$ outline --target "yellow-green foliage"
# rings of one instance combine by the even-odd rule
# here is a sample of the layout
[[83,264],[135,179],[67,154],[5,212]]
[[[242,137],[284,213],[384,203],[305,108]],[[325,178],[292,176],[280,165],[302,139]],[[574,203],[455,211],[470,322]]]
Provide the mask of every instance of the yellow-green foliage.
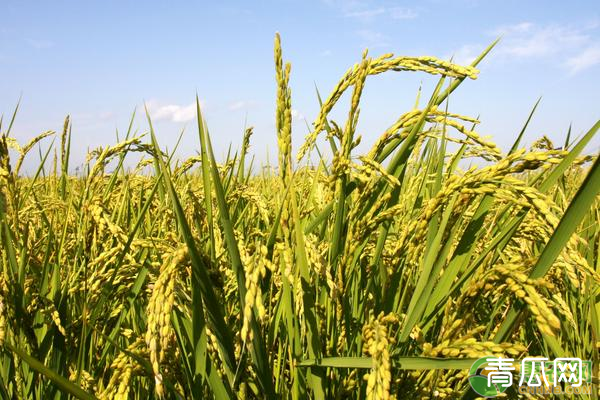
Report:
[[[448,112],[444,102],[463,79],[476,79],[479,60],[467,68],[431,57],[367,56],[350,69],[326,99],[295,163],[292,151],[290,64],[284,64],[279,35],[275,42],[278,166],[253,173],[246,161],[252,130],[245,131],[239,153],[217,165],[198,106],[199,155],[176,165],[161,151],[149,120],[149,134],[89,153],[84,175],[67,176],[71,131],[68,117],[60,140],[60,158],[49,171],[44,163],[32,178],[17,174],[28,151],[52,132],[46,132],[22,148],[4,129],[0,142],[0,398],[104,398],[108,399],[193,398],[461,398],[468,389],[466,370],[473,360],[484,355],[578,357],[598,363],[600,210],[595,182],[583,181],[596,156],[582,157],[580,152],[598,126],[577,143],[557,148],[545,137],[528,150],[518,144],[507,154],[476,132],[477,119]],[[361,92],[372,76],[392,71],[416,71],[442,77],[426,105],[406,112],[382,134],[365,155],[357,154]],[[351,92],[347,121],[338,125],[327,116],[347,89]],[[145,158],[132,173],[122,166],[130,152],[141,152]],[[462,170],[466,159],[481,161],[482,166]],[[325,158],[309,158],[318,143]]]

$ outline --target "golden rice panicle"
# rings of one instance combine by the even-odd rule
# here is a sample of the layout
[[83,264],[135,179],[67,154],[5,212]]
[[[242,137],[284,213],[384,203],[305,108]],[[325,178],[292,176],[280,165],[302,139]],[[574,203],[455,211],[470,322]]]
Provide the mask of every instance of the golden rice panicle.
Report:
[[[219,344],[218,339],[207,324],[205,330],[207,337],[207,348],[211,355],[215,360],[222,355],[219,352]],[[221,377],[223,374],[223,369],[218,367],[217,372]],[[240,356],[238,349],[236,347],[236,357]]]
[[547,150],[552,150],[556,149],[552,141],[545,135],[543,135],[543,136],[534,142],[532,143],[531,147],[532,149]]
[[250,146],[250,140],[254,132],[254,127],[251,126],[247,128],[246,127],[243,137],[241,149],[241,154],[245,155],[248,153]]
[[121,154],[125,154],[129,152],[136,152],[145,153],[154,157],[156,154],[153,146],[142,142],[141,137],[134,137],[118,143],[116,145],[103,148],[101,147],[92,151],[87,155],[85,163],[89,164],[95,157],[96,161],[91,170],[86,181],[88,185],[95,184],[102,181],[94,178],[103,171],[105,167],[112,157]]
[[253,263],[254,260],[248,254],[245,246],[239,246],[240,257],[244,267],[245,277],[246,292],[244,300],[244,308],[242,314],[242,327],[240,333],[240,335],[242,342],[249,341],[249,327],[253,317],[254,298],[256,295],[255,283],[253,281],[254,276],[253,271],[255,269]]
[[53,322],[57,328],[60,333],[66,338],[67,334],[61,322],[60,316],[54,304],[55,303],[50,303],[46,308],[45,313],[49,314]]
[[10,293],[6,284],[6,281],[3,275],[0,275],[0,350],[6,338],[6,332],[8,328],[8,311],[7,306],[5,302],[8,295]]
[[174,289],[180,267],[187,260],[187,247],[182,247],[167,256],[161,267],[159,276],[155,282],[148,305],[147,310],[148,325],[145,337],[145,341],[150,355],[150,360],[155,378],[155,392],[160,397],[164,392],[160,364],[164,359],[165,352],[172,337],[171,314],[174,305],[175,295]]
[[24,383],[22,365],[21,359],[16,353],[12,353],[13,360],[14,366],[14,382],[16,389],[16,394],[17,394],[16,398],[21,399],[25,398],[23,393],[24,387]]
[[347,88],[350,87],[354,79],[354,74],[357,69],[357,65],[355,65],[349,69],[338,83],[326,101],[322,105],[318,116],[313,124],[314,126],[313,130],[306,136],[304,142],[301,146],[297,155],[297,160],[301,160],[309,151],[316,141],[319,134],[323,129],[327,122],[327,116]]
[[328,247],[326,243],[322,242],[320,244],[317,237],[313,234],[310,234],[305,237],[305,243],[307,256],[309,263],[316,275],[325,281],[329,290],[329,294],[332,299],[336,299],[339,293],[339,290],[335,281],[334,280],[330,266],[325,260],[326,255],[328,251]]
[[400,130],[410,125],[418,120],[422,112],[423,111],[415,109],[405,113],[400,116],[397,121],[393,124],[381,135],[379,137],[372,147],[366,157],[374,160],[381,152],[390,139],[397,136],[403,137],[408,134],[400,135]]
[[84,370],[77,370],[76,368],[70,367],[69,381],[80,385],[83,390],[90,392],[97,392],[97,386],[96,381],[92,375],[88,371]]
[[65,118],[62,131],[61,138],[60,151],[61,149],[61,165],[65,165],[68,156],[67,151],[67,142],[70,123],[70,117],[68,114]]
[[3,346],[6,335],[6,330],[7,320],[5,314],[5,310],[4,299],[1,292],[0,293],[0,349]]
[[352,370],[342,381],[342,383],[343,393],[348,394],[350,394],[356,391],[358,386],[357,377],[357,370]]
[[453,358],[457,357],[478,358],[491,354],[501,356],[509,355],[513,357],[526,353],[527,349],[524,345],[517,343],[496,343],[492,341],[485,341],[479,340],[476,336],[481,334],[485,327],[479,327],[468,332],[464,335],[454,340],[444,339],[435,346],[431,343],[424,343],[422,346],[424,356],[429,357],[448,357]]
[[7,202],[9,197],[9,186],[12,178],[12,174],[9,156],[7,136],[3,135],[0,138],[0,209],[3,213],[7,211],[8,206]]
[[477,121],[468,117],[456,114],[445,113],[445,112],[436,109],[428,120],[431,122],[447,125],[452,127],[483,148],[488,151],[491,156],[496,160],[500,160],[502,157],[502,152],[495,143],[482,137],[476,132],[467,128],[462,124],[451,118],[455,118],[474,123]]
[[554,336],[561,326],[560,321],[548,305],[548,300],[540,294],[538,288],[542,289],[545,287],[551,290],[554,289],[553,285],[543,279],[529,279],[527,275],[520,270],[520,264],[506,264],[495,267],[496,271],[503,275],[506,287],[525,303],[537,322],[538,329],[543,333],[550,336]]
[[25,157],[30,150],[39,142],[45,138],[54,134],[54,131],[49,130],[44,132],[41,134],[35,137],[23,147],[20,149],[20,153],[19,157],[15,166],[15,174],[18,174],[19,172]]
[[[193,156],[188,158],[175,170],[174,175],[175,176],[183,175],[185,173],[195,165],[201,163],[203,157],[199,156]],[[148,160],[148,164],[152,162],[152,160]]]
[[244,184],[239,184],[232,192],[230,196],[233,199],[231,200],[240,198],[245,200],[249,203],[253,205],[256,212],[258,218],[262,219],[263,222],[268,225],[270,220],[269,213],[268,205],[264,198],[265,196],[257,191],[253,186]]
[[363,351],[372,358],[372,367],[370,372],[365,374],[364,378],[367,382],[367,390],[366,388],[367,399],[374,400],[385,400],[390,399],[391,371],[391,364],[389,351],[389,347],[394,344],[394,340],[389,333],[389,326],[398,322],[398,319],[393,314],[385,315],[382,313],[376,318],[371,318],[371,321],[363,327],[362,335],[364,340]]
[[275,46],[274,50],[277,87],[277,100],[276,123],[277,135],[279,154],[279,173],[281,178],[285,181],[286,177],[291,171],[291,134],[292,126],[291,103],[291,92],[289,88],[289,80],[291,68],[290,62],[283,65],[280,34],[278,32],[275,37]]
[[253,317],[254,307],[256,307],[258,318],[261,321],[266,315],[266,310],[262,301],[262,291],[260,286],[261,280],[266,274],[266,269],[267,250],[266,246],[260,246],[253,256],[249,256],[245,246],[240,246],[240,253],[245,270],[246,280],[246,290],[243,314],[242,328],[240,333],[242,342],[249,342],[252,337],[249,328]]
[[100,199],[94,199],[88,208],[91,216],[98,229],[98,237],[102,238],[107,229],[110,235],[118,240],[122,244],[127,242],[127,236],[120,226],[112,222],[109,215]]
[[571,326],[576,327],[576,322],[572,312],[569,306],[563,298],[559,291],[551,296],[554,301],[554,308],[557,309],[564,318]]
[[545,289],[549,291],[554,290],[554,286],[543,278],[534,280],[529,278],[520,262],[513,262],[495,266],[485,273],[477,280],[473,282],[464,293],[474,299],[478,295],[484,295],[488,296],[491,292],[495,299],[499,299],[505,295],[506,290],[509,290],[515,297],[524,302],[531,313],[537,324],[537,327],[540,332],[550,336],[554,336],[561,326],[560,321],[549,306],[549,301],[540,293],[540,289]]
[[11,173],[11,169],[9,159],[9,140],[10,138],[3,134],[0,137],[0,177],[5,177]]
[[476,79],[479,72],[477,68],[470,66],[463,66],[456,64],[431,56],[411,57],[401,56],[394,58],[390,54],[379,57],[371,69],[370,74],[375,75],[391,70],[396,71],[420,71],[428,73],[432,75],[441,75],[456,78],[465,78]]
[[[128,353],[129,353],[142,357],[147,356],[142,349],[144,343],[143,339],[138,338],[127,347],[127,353],[123,352],[119,353],[110,365],[109,370],[111,374],[109,381],[106,387],[99,387],[96,394],[98,398],[109,400],[125,400],[129,399],[129,394],[131,387],[131,379],[134,374],[139,374],[143,369]],[[156,388],[156,393],[159,398],[164,395],[164,389],[162,386],[162,377],[160,377],[160,386],[159,383],[159,378],[155,377]]]
[[343,158],[349,158],[353,143],[353,139],[357,124],[360,112],[359,105],[365,83],[368,73],[371,60],[367,58],[367,50],[363,54],[363,59],[357,71],[354,81],[354,88],[351,99],[351,103],[348,117],[342,138],[341,149]]
[[[372,60],[369,65],[366,75],[375,75],[383,73],[387,71],[419,71],[428,73],[434,75],[442,75],[451,77],[476,79],[479,71],[475,68],[470,66],[465,67],[432,57],[410,57],[400,56],[393,59],[393,54],[385,54]],[[328,98],[322,104],[320,112],[315,121],[313,130],[306,136],[304,144],[301,147],[297,157],[298,160],[302,159],[313,145],[317,138],[319,133],[323,130],[327,122],[327,116],[344,93],[350,86],[356,82],[356,76],[361,73],[361,63],[355,65],[349,69],[338,83]]]

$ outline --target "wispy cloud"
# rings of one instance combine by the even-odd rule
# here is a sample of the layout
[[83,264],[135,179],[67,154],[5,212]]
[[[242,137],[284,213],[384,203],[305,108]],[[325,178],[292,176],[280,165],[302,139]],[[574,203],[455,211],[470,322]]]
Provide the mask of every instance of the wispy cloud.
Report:
[[406,8],[402,7],[393,7],[389,9],[388,10],[389,14],[392,19],[398,20],[409,19],[413,19],[418,17],[418,12],[413,9]]
[[300,111],[296,109],[292,109],[291,113],[292,119],[293,122],[297,122],[304,121],[305,119],[305,115]]
[[413,19],[418,17],[418,12],[411,8],[396,6],[390,6],[378,4],[373,4],[376,2],[365,0],[353,0],[349,1],[345,0],[335,1],[327,1],[327,3],[334,7],[338,7],[344,17],[357,19],[366,22],[371,22],[379,17],[385,17],[397,20]]
[[444,58],[448,59],[452,58],[453,62],[462,65],[467,65],[471,64],[474,59],[480,54],[483,49],[483,46],[477,45],[463,45],[456,51],[452,54]]
[[[174,104],[162,105],[155,101],[151,101],[146,103],[148,111],[151,117],[156,120],[168,120],[174,122],[187,122],[193,120],[196,116],[196,104],[195,102],[188,105],[180,105]],[[202,101],[200,106],[203,106]]]
[[390,41],[388,36],[380,32],[368,29],[362,29],[355,32],[363,41],[362,45],[368,47],[384,47],[389,45]]
[[238,101],[231,103],[228,108],[230,109],[228,110],[234,111],[246,108],[246,104],[248,104],[244,101]]
[[357,18],[366,21],[372,20],[376,17],[381,16],[387,16],[395,20],[400,20],[413,19],[418,17],[418,13],[412,9],[401,7],[380,7],[376,8],[361,9],[350,11],[345,11],[343,15],[349,18]]
[[39,39],[35,39],[27,38],[29,39],[25,39],[28,45],[36,49],[47,49],[51,48],[55,46],[55,43],[49,40]]
[[[540,24],[527,21],[516,24],[502,26],[487,32],[490,36],[501,37],[501,41],[493,51],[492,56],[506,61],[527,60],[551,60],[554,65],[560,66],[568,71],[571,75],[600,64],[600,44],[596,30],[598,24],[561,25],[557,24]],[[454,61],[460,64],[468,64],[483,50],[484,45],[466,44],[453,53]]]
[[231,111],[244,110],[246,110],[256,105],[257,104],[253,101],[246,101],[240,100],[242,101],[237,101],[233,102],[228,105],[228,109]]
[[580,53],[568,59],[565,64],[569,69],[571,74],[575,74],[583,70],[600,64],[600,45],[596,45],[585,49]]
[[502,40],[497,51],[512,56],[525,58],[545,56],[575,50],[584,44],[590,39],[589,35],[584,29],[558,25],[539,25],[529,22],[525,22],[514,25],[501,27],[492,32],[495,36],[502,36]]
[[379,8],[362,10],[358,11],[348,11],[344,12],[344,16],[349,18],[370,19],[383,14],[386,12],[385,8],[381,7]]

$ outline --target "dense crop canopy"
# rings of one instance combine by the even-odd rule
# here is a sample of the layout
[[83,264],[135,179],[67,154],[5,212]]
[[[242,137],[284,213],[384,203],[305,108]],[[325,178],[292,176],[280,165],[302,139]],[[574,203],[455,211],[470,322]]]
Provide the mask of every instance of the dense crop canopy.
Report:
[[[556,147],[545,137],[527,150],[519,144],[527,123],[508,154],[476,132],[477,119],[449,112],[445,101],[463,80],[477,78],[477,65],[493,45],[470,66],[463,67],[432,57],[370,57],[366,52],[325,99],[304,145],[293,156],[290,77],[291,67],[283,62],[279,35],[275,39],[278,165],[256,174],[248,164],[251,128],[244,133],[240,151],[218,164],[198,105],[198,155],[178,164],[161,150],[149,117],[149,134],[132,138],[90,153],[83,174],[69,175],[71,128],[67,117],[53,166],[46,162],[52,147],[43,155],[39,168],[31,178],[18,173],[28,152],[55,132],[46,132],[22,147],[11,136],[12,122],[0,128],[0,393],[1,399],[116,398],[295,398],[468,398],[467,371],[474,359],[487,355],[510,356],[580,357],[598,364],[600,293],[600,209],[598,199],[600,172],[598,156],[584,156],[583,150],[600,125],[598,123],[577,142]],[[361,95],[370,78],[396,70],[438,75],[440,80],[429,100],[393,121],[366,154],[357,154]],[[349,96],[348,120],[338,124],[328,116],[346,91]],[[137,169],[129,172],[123,164],[132,151],[144,156]],[[467,159],[480,159],[483,166],[464,169]]]

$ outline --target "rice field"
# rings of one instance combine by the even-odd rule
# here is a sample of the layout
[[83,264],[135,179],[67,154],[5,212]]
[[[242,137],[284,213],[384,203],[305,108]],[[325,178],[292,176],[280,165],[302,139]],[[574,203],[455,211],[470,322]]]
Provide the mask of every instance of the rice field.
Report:
[[[20,144],[10,135],[15,116],[3,120],[0,130],[0,399],[204,399],[404,399],[474,399],[467,380],[469,367],[478,358],[491,355],[521,359],[527,356],[576,357],[592,361],[597,380],[600,343],[600,169],[598,155],[584,152],[600,123],[578,138],[566,134],[564,143],[554,144],[544,136],[527,149],[521,142],[528,120],[507,153],[477,132],[478,119],[450,112],[447,100],[463,81],[477,78],[477,65],[495,44],[486,49],[470,66],[461,66],[433,57],[371,56],[366,52],[321,102],[320,112],[300,149],[292,149],[292,124],[291,66],[283,61],[279,35],[275,40],[277,166],[258,171],[250,153],[252,129],[246,131],[236,152],[217,163],[199,104],[197,108],[198,155],[183,161],[162,149],[148,116],[147,133],[134,137],[132,127],[122,142],[90,152],[83,172],[70,174],[71,125],[68,117],[61,132],[45,132],[27,144]],[[414,108],[401,115],[363,155],[357,152],[362,88],[377,74],[435,74],[440,80],[428,99],[421,92]],[[345,92],[350,99],[346,120],[335,122],[328,116]],[[39,168],[25,175],[21,170],[25,157],[35,157],[40,144],[50,144],[40,155]],[[126,168],[127,158],[141,156],[138,168]],[[464,168],[474,160],[479,167]]]

